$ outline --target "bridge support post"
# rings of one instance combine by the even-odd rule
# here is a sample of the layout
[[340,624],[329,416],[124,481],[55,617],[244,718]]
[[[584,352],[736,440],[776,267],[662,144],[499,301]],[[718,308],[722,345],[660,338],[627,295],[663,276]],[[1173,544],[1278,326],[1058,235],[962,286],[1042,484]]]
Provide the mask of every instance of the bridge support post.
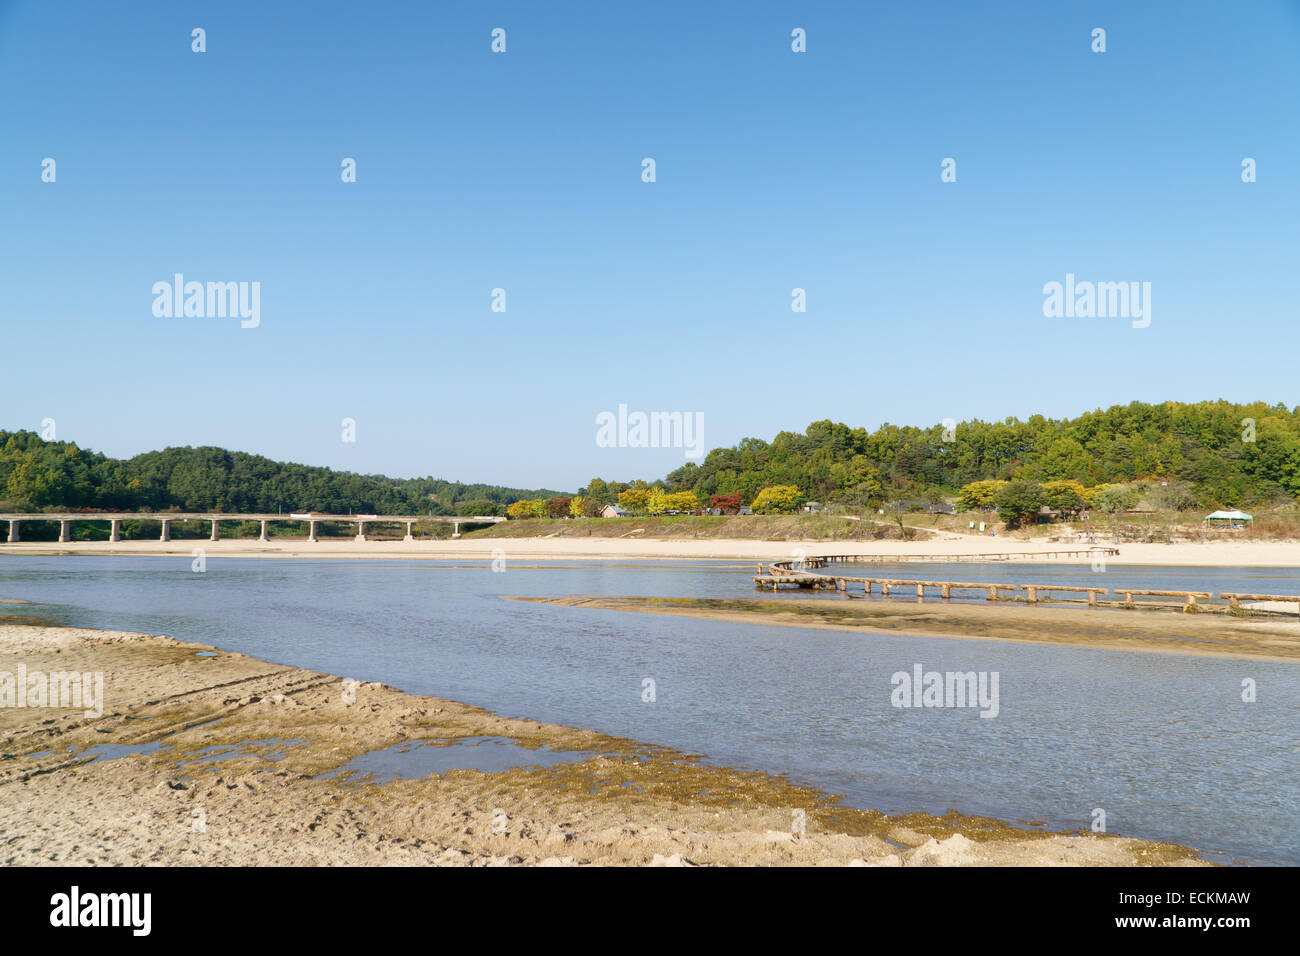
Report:
[[166,542],[171,540],[170,529],[170,525],[171,523],[169,519],[161,519],[161,526],[159,541]]
[[994,586],[990,586],[987,590],[987,601],[997,601],[998,599],[997,588]]
[[68,542],[71,540],[70,535],[70,520],[60,520],[60,533],[59,542]]
[[1033,586],[1025,586],[1028,603],[1037,603],[1038,600],[1037,595],[1037,587]]
[[406,524],[406,533],[404,539],[405,542],[412,542],[415,540],[413,534],[413,522],[408,521]]
[[8,542],[12,543],[21,541],[19,531],[20,521],[14,519],[10,519],[9,524]]
[[261,522],[261,528],[259,540],[262,542],[269,542],[268,531],[268,521],[264,518]]
[[1088,590],[1088,604],[1093,607],[1098,607],[1098,592],[1096,589]]
[[120,519],[111,519],[110,524],[110,542],[116,542],[120,541]]
[[946,601],[950,600],[951,594],[951,585],[945,584],[941,586],[941,596],[942,600]]
[[215,542],[219,540],[219,523],[217,519],[211,519],[211,531],[210,540]]
[[314,519],[309,522],[309,535],[308,542],[318,542],[317,533],[317,523]]
[[459,526],[459,522],[455,521],[453,524],[453,533],[452,538],[460,538]]
[[916,584],[916,592],[918,603],[925,601],[924,600],[924,584]]
[[881,581],[881,585],[882,597],[888,597],[890,593],[890,583]]
[[367,540],[365,530],[366,522],[362,521],[358,521],[358,532],[355,537],[355,541],[360,542],[366,542]]

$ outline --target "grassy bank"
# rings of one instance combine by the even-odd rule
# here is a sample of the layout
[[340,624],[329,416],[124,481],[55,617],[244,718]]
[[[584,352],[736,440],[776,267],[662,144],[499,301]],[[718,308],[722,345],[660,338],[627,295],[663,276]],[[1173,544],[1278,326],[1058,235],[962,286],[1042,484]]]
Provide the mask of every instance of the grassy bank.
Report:
[[699,516],[667,516],[640,518],[586,518],[513,520],[467,533],[464,537],[485,538],[578,537],[675,539],[790,540],[862,541],[881,540],[924,540],[930,536],[927,531],[910,527],[901,531],[898,525],[819,514],[793,515]]

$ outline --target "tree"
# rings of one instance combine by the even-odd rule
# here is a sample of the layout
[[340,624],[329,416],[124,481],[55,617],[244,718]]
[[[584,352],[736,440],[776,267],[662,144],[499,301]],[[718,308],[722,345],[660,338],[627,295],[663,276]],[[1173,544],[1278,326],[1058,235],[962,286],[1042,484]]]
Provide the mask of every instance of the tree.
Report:
[[1103,512],[1110,513],[1130,510],[1138,504],[1139,492],[1135,486],[1128,484],[1108,484],[1096,487],[1093,494],[1094,507]]
[[531,518],[536,516],[535,507],[535,502],[528,499],[521,499],[508,505],[507,510],[507,517],[515,519],[524,519]]
[[603,480],[599,478],[593,478],[588,484],[586,488],[581,490],[580,495],[585,498],[594,500],[603,504],[608,503],[613,499],[613,495],[610,490],[609,485]]
[[586,506],[589,500],[579,495],[574,497],[570,500],[569,515],[572,517],[583,517],[585,514]]
[[794,512],[803,500],[798,488],[792,485],[773,485],[762,489],[754,499],[751,508],[755,513],[764,514],[790,513]]
[[681,511],[690,512],[696,510],[699,506],[699,502],[694,492],[689,490],[671,493],[667,497],[667,511]]
[[964,485],[958,493],[957,506],[959,510],[964,511],[983,510],[995,507],[995,497],[1000,488],[1004,486],[1007,482],[995,480],[981,480]]
[[1075,516],[1086,507],[1086,497],[1088,493],[1079,482],[1072,480],[1057,480],[1043,483],[1042,487],[1046,505],[1066,516]]
[[669,510],[668,495],[662,488],[654,487],[648,490],[644,511],[649,515],[659,515]]
[[547,499],[545,503],[546,513],[546,517],[555,518],[559,518],[568,517],[570,513],[571,497],[558,496]]
[[995,501],[999,516],[1009,529],[1018,528],[1024,520],[1037,514],[1045,501],[1045,495],[1042,486],[1035,482],[1027,481],[1012,481],[1007,483],[996,492]]
[[733,515],[738,513],[743,504],[742,496],[738,493],[730,494],[715,494],[710,497],[710,507],[719,510],[724,514]]
[[621,492],[618,497],[620,507],[632,514],[646,514],[648,492],[643,489],[630,488]]

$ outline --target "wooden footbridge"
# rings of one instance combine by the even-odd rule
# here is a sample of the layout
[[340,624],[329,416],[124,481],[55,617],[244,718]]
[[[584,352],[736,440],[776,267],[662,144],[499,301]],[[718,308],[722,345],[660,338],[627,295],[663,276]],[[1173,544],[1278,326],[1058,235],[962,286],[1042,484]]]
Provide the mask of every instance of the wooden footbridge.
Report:
[[[1088,607],[1100,607],[1099,596],[1112,593],[1109,588],[1098,586],[1071,586],[1043,583],[1021,584],[903,579],[838,573],[838,569],[823,574],[806,569],[856,563],[877,563],[899,560],[901,556],[857,555],[822,555],[773,561],[766,568],[760,563],[753,579],[758,589],[769,588],[774,592],[783,585],[815,589],[833,589],[848,595],[849,584],[862,584],[864,596],[870,597],[877,586],[882,597],[889,597],[894,589],[914,589],[917,602],[923,602],[927,594],[937,590],[942,601],[950,601],[955,591],[983,591],[987,601],[1016,600],[1031,604],[1071,598],[1052,595],[1086,594]],[[1215,596],[1211,592],[1137,589],[1123,587],[1113,590],[1116,596],[1122,595],[1121,608],[1138,607],[1135,596],[1182,598],[1182,610],[1192,613],[1201,610],[1197,600],[1211,600]],[[1079,551],[1062,551],[996,555],[996,560],[1029,557],[1062,557],[1092,559],[1120,554],[1117,548],[1093,548]],[[1300,596],[1221,592],[1218,597],[1229,602],[1229,610],[1238,611],[1241,600],[1295,603],[1300,612]],[[952,556],[932,556],[930,560],[950,561]],[[914,562],[923,556],[910,556]]]

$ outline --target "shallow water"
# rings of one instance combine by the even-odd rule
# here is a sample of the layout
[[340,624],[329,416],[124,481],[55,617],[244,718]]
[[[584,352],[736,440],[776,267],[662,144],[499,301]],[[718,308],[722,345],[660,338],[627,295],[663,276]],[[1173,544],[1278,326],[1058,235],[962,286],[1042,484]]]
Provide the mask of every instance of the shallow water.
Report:
[[[586,728],[701,754],[720,764],[779,772],[845,795],[848,804],[891,812],[955,810],[1071,828],[1090,826],[1094,808],[1105,809],[1110,832],[1184,843],[1219,860],[1300,864],[1300,709],[1300,665],[1295,664],[787,628],[503,601],[500,594],[752,597],[754,562],[569,562],[491,570],[489,562],[355,562],[208,558],[206,573],[194,573],[184,558],[0,557],[0,596],[34,601],[21,612],[65,624],[159,633],[277,661],[484,706],[499,713]],[[985,720],[972,708],[895,708],[890,676],[920,663],[926,670],[999,673],[999,716]],[[1107,587],[1300,593],[1300,569],[1114,568],[1103,575]],[[963,564],[874,566],[872,573],[928,579],[1091,583],[1089,567]],[[1258,702],[1242,703],[1240,687],[1246,677],[1258,683]],[[642,700],[645,679],[654,680],[655,702]]]
[[471,737],[447,741],[411,741],[359,755],[343,766],[322,774],[321,778],[340,777],[354,779],[371,775],[376,782],[387,782],[396,778],[409,779],[456,770],[476,770],[487,773],[532,766],[547,767],[562,763],[582,761],[591,756],[591,752],[552,749],[547,747],[528,749],[508,738],[496,737]]

